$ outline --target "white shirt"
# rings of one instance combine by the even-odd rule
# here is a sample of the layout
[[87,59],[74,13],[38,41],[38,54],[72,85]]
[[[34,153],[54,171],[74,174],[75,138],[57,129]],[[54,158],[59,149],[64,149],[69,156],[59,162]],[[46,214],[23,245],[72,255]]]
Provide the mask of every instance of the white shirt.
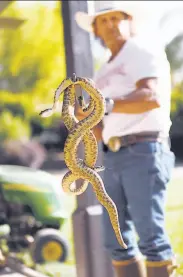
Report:
[[115,58],[109,63],[105,63],[95,75],[94,80],[98,89],[100,89],[104,97],[108,97],[114,99],[123,99],[123,97],[129,94],[136,89],[136,82],[143,78],[154,77],[158,78],[158,84],[159,88],[158,91],[161,103],[160,107],[144,113],[136,114],[112,113],[104,117],[103,122],[104,126],[102,135],[104,143],[107,144],[110,137],[117,136],[121,136],[148,131],[161,131],[166,137],[169,133],[169,130],[171,125],[170,116],[171,83],[170,72],[170,66],[163,47],[159,42],[154,40],[144,39],[141,37],[133,37],[126,42],[124,46]]

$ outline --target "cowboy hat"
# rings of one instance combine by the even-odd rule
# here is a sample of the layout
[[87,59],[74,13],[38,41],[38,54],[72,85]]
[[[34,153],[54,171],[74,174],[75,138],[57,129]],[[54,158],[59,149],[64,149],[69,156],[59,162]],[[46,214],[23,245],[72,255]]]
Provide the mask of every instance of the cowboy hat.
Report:
[[116,11],[119,11],[127,14],[132,17],[135,23],[135,25],[142,26],[148,22],[150,22],[150,14],[151,14],[150,10],[147,6],[142,3],[137,3],[142,1],[119,1],[116,5],[112,5],[112,1],[103,1],[103,4],[104,8],[98,12],[91,14],[90,14],[83,12],[77,12],[75,15],[75,19],[78,25],[84,30],[88,32],[93,32],[93,27],[92,25],[96,18],[97,16]]

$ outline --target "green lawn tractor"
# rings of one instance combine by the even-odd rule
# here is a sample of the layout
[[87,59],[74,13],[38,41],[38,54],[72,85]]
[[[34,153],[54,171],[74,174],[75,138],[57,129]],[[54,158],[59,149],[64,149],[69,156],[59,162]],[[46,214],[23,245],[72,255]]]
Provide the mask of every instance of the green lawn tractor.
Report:
[[[62,206],[63,202],[64,194],[61,190],[61,186],[55,177],[48,173],[43,171],[21,166],[4,165],[0,165],[0,226],[5,225],[9,225],[10,232],[5,238],[9,252],[18,253],[22,251],[28,251],[31,255],[33,262],[41,264],[48,262],[62,262],[66,261],[68,254],[68,245],[66,240],[62,236],[60,230],[68,215]],[[0,240],[4,238],[4,237],[0,235]]]

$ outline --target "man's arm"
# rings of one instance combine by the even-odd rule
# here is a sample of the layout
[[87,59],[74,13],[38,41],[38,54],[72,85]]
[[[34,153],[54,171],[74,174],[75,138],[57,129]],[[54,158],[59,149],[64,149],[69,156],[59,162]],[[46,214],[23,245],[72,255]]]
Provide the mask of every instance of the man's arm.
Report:
[[[139,80],[136,85],[136,90],[135,90],[128,95],[122,100],[114,100],[114,106],[112,112],[118,113],[135,114],[139,114],[159,107],[160,106],[158,96],[157,98],[158,93],[157,88],[157,78],[144,78],[146,79]],[[102,140],[102,131],[103,127],[102,120],[97,126],[93,128],[94,135],[96,136],[97,140],[98,141]],[[85,117],[89,115],[88,114],[83,112],[78,106],[76,110],[76,115],[79,120],[81,120]]]
[[158,97],[158,89],[157,82],[158,82],[157,78],[144,78],[146,79],[139,80],[136,84],[136,90],[135,90],[125,97],[124,99],[120,100],[114,100],[114,106],[112,112],[118,113],[137,114],[152,110],[153,109],[160,107],[160,105]]

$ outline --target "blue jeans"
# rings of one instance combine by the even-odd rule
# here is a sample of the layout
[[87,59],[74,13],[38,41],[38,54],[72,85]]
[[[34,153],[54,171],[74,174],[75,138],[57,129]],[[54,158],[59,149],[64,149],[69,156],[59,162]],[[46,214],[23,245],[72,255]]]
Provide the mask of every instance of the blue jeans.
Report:
[[114,153],[109,151],[104,154],[104,165],[106,168],[104,172],[104,182],[106,190],[117,206],[121,230],[124,240],[128,247],[128,249],[121,248],[117,241],[111,225],[107,211],[103,208],[104,235],[106,248],[110,251],[111,258],[114,260],[127,260],[139,255],[139,253],[143,254],[147,260],[154,261],[168,260],[174,255],[167,235],[165,229],[165,224],[164,220],[167,183],[169,182],[171,175],[171,171],[174,167],[175,159],[173,152],[171,152],[168,145],[163,144],[156,142],[143,142],[127,147],[121,148],[119,152]]

